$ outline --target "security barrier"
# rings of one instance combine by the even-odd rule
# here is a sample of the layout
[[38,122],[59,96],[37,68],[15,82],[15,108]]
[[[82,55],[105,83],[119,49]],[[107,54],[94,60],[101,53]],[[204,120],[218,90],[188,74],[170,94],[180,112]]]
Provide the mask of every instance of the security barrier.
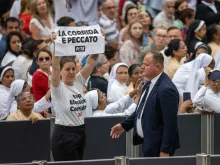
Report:
[[[29,121],[0,121],[0,132],[2,133],[0,137],[0,163],[10,163],[14,162],[18,163],[23,162],[30,162],[33,160],[41,160],[52,161],[50,154],[50,140],[52,129],[54,126],[54,119],[50,120],[44,119],[46,120],[40,120],[35,124],[33,124]],[[85,160],[96,159],[110,159],[117,155],[136,158],[142,156],[142,152],[141,147],[134,147],[132,144],[132,131],[123,135],[118,139],[111,139],[110,135],[111,127],[125,119],[125,117],[113,117],[107,117],[87,118],[85,119],[86,129],[86,144],[84,158]],[[178,127],[180,138],[180,144],[181,148],[176,151],[175,156],[190,156],[198,154],[196,153],[220,154],[220,131],[219,127],[220,123],[220,114],[212,115],[190,114],[178,115]],[[183,158],[190,162],[195,162],[194,158],[188,157],[172,157],[175,159],[163,161],[171,161],[170,165],[172,165],[172,161],[178,161]],[[157,160],[151,159],[144,160],[144,162],[147,161],[149,165],[153,162],[157,161],[157,164],[160,164],[161,159],[155,158]],[[141,165],[143,159],[130,159],[130,164],[136,163],[137,160]],[[220,159],[214,156],[211,162]],[[181,165],[181,161],[177,164]],[[89,160],[84,162],[90,162]],[[185,164],[190,165],[190,163]]]

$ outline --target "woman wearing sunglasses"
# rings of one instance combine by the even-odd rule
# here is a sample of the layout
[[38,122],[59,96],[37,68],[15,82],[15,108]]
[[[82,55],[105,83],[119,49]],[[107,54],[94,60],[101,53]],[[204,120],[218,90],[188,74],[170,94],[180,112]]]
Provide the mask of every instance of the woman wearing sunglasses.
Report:
[[[50,66],[51,68],[52,56],[52,55],[50,51],[46,49],[42,49],[37,52],[36,60],[39,67],[35,73],[33,75],[32,84],[32,88],[31,90],[33,94],[35,102],[41,99],[47,93],[50,88],[49,87],[49,77],[51,73]],[[41,113],[42,115],[44,114],[42,113]]]

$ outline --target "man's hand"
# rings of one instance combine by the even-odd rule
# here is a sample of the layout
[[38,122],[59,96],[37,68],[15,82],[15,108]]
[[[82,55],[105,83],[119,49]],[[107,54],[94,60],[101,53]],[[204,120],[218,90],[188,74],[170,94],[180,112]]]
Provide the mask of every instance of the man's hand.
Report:
[[162,152],[160,152],[160,157],[169,157],[169,154]]
[[110,135],[113,139],[118,138],[119,138],[121,134],[125,131],[123,127],[122,128],[121,124],[119,124],[115,125],[115,126],[111,128],[111,131]]

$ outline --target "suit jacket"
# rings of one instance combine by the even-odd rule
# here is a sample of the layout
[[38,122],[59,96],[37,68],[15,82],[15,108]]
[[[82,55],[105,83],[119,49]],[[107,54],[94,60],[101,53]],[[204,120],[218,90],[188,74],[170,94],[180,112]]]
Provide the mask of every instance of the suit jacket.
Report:
[[146,101],[145,106],[143,110],[142,121],[142,126],[143,130],[144,138],[141,138],[137,133],[136,123],[137,121],[137,116],[139,109],[137,108],[135,112],[121,123],[122,127],[127,131],[128,131],[134,127],[133,144],[135,145],[139,144],[143,144],[143,151],[145,156],[154,157],[159,156],[160,152],[164,152],[173,155],[175,150],[180,147],[179,142],[179,138],[177,124],[177,119],[179,99],[179,95],[177,90],[175,86],[170,79],[165,73],[162,73],[158,80],[151,91]]
[[216,15],[209,7],[202,3],[200,3],[197,7],[196,13],[196,17],[195,18],[199,20],[204,20],[207,26],[212,24],[215,23],[219,24],[220,22],[220,4],[219,2],[215,2],[215,5],[218,12]]

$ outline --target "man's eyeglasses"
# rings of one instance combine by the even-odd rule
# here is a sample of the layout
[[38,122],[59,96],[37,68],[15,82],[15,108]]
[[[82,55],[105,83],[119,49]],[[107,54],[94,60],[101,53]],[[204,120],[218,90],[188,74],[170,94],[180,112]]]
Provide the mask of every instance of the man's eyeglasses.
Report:
[[46,58],[41,57],[38,59],[41,63],[42,62],[45,60],[45,61],[49,61],[50,59],[50,57],[44,57]]
[[116,6],[109,6],[104,9],[110,10],[113,9],[116,9]]

